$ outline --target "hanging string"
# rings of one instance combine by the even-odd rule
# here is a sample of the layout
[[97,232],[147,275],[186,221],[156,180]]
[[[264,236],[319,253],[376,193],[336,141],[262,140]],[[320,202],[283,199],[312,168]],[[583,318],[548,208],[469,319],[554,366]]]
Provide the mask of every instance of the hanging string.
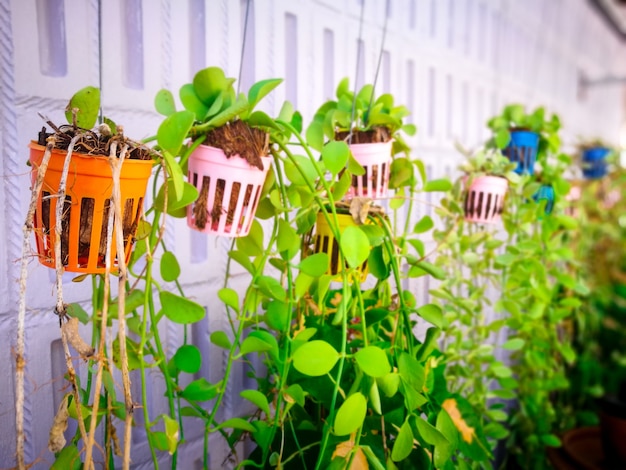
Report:
[[376,87],[377,81],[379,74],[381,66],[387,30],[388,18],[389,18],[390,4],[389,0],[387,0],[385,10],[385,19],[383,28],[383,32],[379,54],[377,66],[374,77],[372,93],[370,98],[370,102],[368,106],[368,114],[371,109]]
[[241,83],[242,72],[244,59],[244,55],[246,43],[248,25],[248,21],[250,6],[250,0],[247,0],[246,4],[246,8],[244,22],[243,34],[241,51],[240,58],[240,63],[238,76],[237,83],[237,95],[239,95]]
[[104,121],[102,103],[103,102],[102,97],[103,72],[102,61],[103,52],[102,21],[102,0],[98,0],[97,4],[98,12],[98,87],[100,91],[101,95],[100,103],[101,103],[99,111],[98,122],[101,125]]
[[358,73],[360,65],[361,52],[362,42],[362,31],[363,27],[364,15],[365,0],[361,0],[361,7],[359,25],[359,29],[357,55],[356,59],[355,80],[355,88],[353,98],[351,114],[349,134],[348,135],[348,144],[351,144],[352,140],[353,131],[353,127],[352,123],[354,122],[355,114],[357,90],[357,85]]

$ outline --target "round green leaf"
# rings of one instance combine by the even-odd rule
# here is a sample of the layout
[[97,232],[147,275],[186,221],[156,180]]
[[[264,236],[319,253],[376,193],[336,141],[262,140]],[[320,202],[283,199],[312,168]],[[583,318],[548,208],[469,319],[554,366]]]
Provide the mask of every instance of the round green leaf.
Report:
[[316,278],[321,276],[328,270],[329,262],[329,258],[327,253],[321,252],[308,256],[301,261],[297,267],[302,272],[312,277]]
[[337,175],[340,171],[344,169],[347,163],[350,153],[348,145],[343,141],[330,141],[323,147],[321,155],[322,160],[325,166],[333,175]]
[[182,371],[188,373],[193,374],[199,371],[202,363],[201,353],[197,347],[193,345],[182,345],[176,352],[174,356],[174,362],[177,368]]
[[187,135],[193,124],[195,115],[191,112],[186,110],[174,113],[167,117],[160,125],[157,132],[157,141],[159,146],[164,150],[168,152],[172,155],[178,155],[180,149]]
[[384,377],[389,373],[391,368],[386,353],[380,348],[376,346],[368,346],[356,352],[355,357],[358,364],[366,374],[372,377]]
[[303,374],[311,376],[319,376],[324,375],[332,369],[340,357],[339,353],[327,342],[320,340],[315,340],[306,343],[299,347],[293,354],[294,367]]
[[270,412],[268,401],[266,396],[262,393],[257,390],[244,390],[240,392],[240,396],[256,405],[258,408],[269,416]]
[[100,109],[100,89],[90,86],[88,86],[78,91],[73,95],[68,104],[65,111],[66,118],[69,124],[73,124],[73,109],[77,107],[76,123],[80,128],[91,130],[96,124]]
[[192,401],[208,401],[215,397],[220,383],[212,384],[204,378],[201,378],[190,383],[181,393],[182,397]]
[[513,338],[508,340],[502,345],[503,350],[504,349],[509,350],[517,350],[521,349],[524,345],[526,341],[520,338]]
[[211,343],[223,349],[228,350],[231,348],[231,343],[226,333],[220,330],[218,330],[211,333],[210,338]]
[[168,116],[176,112],[176,108],[174,98],[171,92],[165,89],[161,89],[155,97],[155,107],[157,112],[165,116]]
[[201,320],[205,315],[205,309],[200,305],[190,300],[167,291],[161,291],[159,295],[160,297],[162,309],[167,318],[176,323],[185,324],[193,323]]
[[181,87],[179,91],[181,102],[186,110],[194,113],[196,121],[203,121],[209,110],[209,107],[199,99],[192,84],[186,84]]
[[265,320],[268,326],[273,329],[277,331],[282,332],[286,331],[288,327],[288,317],[289,319],[287,304],[283,302],[274,300],[268,304],[265,316]]
[[340,243],[342,251],[349,266],[355,268],[361,266],[368,258],[370,251],[370,244],[367,235],[359,228],[355,226],[348,226],[341,235]]
[[176,257],[173,252],[169,251],[165,251],[161,259],[160,266],[160,270],[161,276],[165,282],[170,282],[176,280],[179,276],[181,271],[179,264]]
[[362,425],[366,415],[367,409],[367,401],[365,396],[358,392],[349,396],[339,409],[335,418],[334,429],[335,434],[339,436],[348,435],[355,431]]

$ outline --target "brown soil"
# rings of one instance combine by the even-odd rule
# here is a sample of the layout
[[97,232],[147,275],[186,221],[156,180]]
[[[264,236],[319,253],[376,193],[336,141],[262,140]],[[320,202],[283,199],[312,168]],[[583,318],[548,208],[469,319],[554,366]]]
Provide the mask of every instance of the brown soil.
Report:
[[[367,131],[353,130],[351,140],[351,144],[379,143],[389,142],[392,138],[390,130],[386,127],[382,126],[377,126]],[[349,131],[343,131],[335,133],[335,139],[347,141],[349,137]]]
[[247,123],[238,120],[207,132],[204,144],[212,146],[223,150],[227,158],[237,155],[246,160],[250,165],[263,171],[263,165],[261,157],[269,154],[269,134],[259,129],[250,127]]
[[47,133],[45,126],[39,134],[38,143],[45,146],[47,137],[53,134],[56,136],[56,141],[55,148],[61,150],[67,150],[71,140],[76,134],[82,134],[75,146],[74,151],[88,155],[109,157],[110,153],[110,147],[113,142],[118,142],[117,151],[118,158],[124,143],[129,145],[128,159],[150,160],[155,153],[152,149],[140,143],[127,138],[123,134],[121,126],[118,126],[118,134],[114,135],[108,135],[105,128],[105,134],[75,127],[70,125],[65,125],[58,127],[48,120],[47,123],[56,131],[53,133]]

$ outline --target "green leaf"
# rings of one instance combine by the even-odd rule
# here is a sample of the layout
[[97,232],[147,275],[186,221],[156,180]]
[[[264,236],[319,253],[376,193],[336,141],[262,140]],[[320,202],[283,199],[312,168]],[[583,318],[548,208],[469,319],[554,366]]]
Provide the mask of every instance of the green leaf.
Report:
[[191,401],[208,401],[214,398],[217,394],[218,389],[221,383],[212,384],[204,378],[200,378],[200,379],[193,381],[180,393],[181,397]]
[[441,280],[446,280],[446,272],[440,267],[436,266],[430,262],[424,261],[420,261],[411,266],[409,270],[409,277],[419,277],[424,275],[429,274],[436,279]]
[[[183,185],[184,181],[184,176],[180,167],[172,155],[167,150],[162,151],[168,174],[168,182],[172,181],[173,192],[167,195],[178,201],[182,198],[184,189]],[[170,188],[168,185],[168,191]]]
[[229,351],[231,347],[231,343],[226,333],[220,330],[215,330],[217,331],[212,332],[210,336],[210,342],[221,348]]
[[167,440],[167,450],[171,456],[173,455],[177,448],[179,440],[179,426],[178,421],[166,415],[160,415],[163,419],[165,429],[165,433]]
[[[143,291],[139,289],[135,289],[128,293],[127,294],[125,300],[125,315],[126,315],[144,304],[145,296]],[[118,312],[119,304],[116,297],[109,305],[109,318],[114,319],[118,318]]]
[[341,235],[340,244],[342,251],[349,266],[355,268],[361,266],[365,260],[366,261],[369,256],[370,250],[369,240],[366,234],[356,226],[348,226]]
[[289,324],[288,325],[289,313],[288,308],[286,303],[274,300],[268,304],[265,316],[265,320],[268,326],[276,331],[283,332],[287,331]]
[[75,445],[66,445],[58,454],[55,461],[50,468],[52,470],[80,470],[82,467],[80,456],[78,449]]
[[197,347],[193,345],[183,345],[178,348],[173,358],[177,369],[190,374],[194,374],[199,371],[202,363],[201,353]]
[[236,102],[232,105],[225,109],[205,123],[206,128],[211,129],[219,127],[224,125],[228,122],[232,120],[241,114],[245,113],[248,109],[248,103],[246,98],[244,94],[240,94],[237,98]]
[[506,148],[509,143],[511,139],[511,137],[510,133],[508,129],[499,129],[496,134],[495,133],[494,140],[496,145],[499,149],[503,149]]
[[289,160],[285,161],[284,166],[285,173],[288,179],[294,184],[299,185],[306,186],[308,181],[315,181],[317,178],[317,172],[313,163],[306,157],[298,155],[293,155],[293,161]]
[[270,410],[268,401],[266,396],[262,393],[257,390],[244,390],[240,392],[240,396],[256,405],[256,406],[268,416],[270,416]]
[[541,442],[547,446],[554,447],[560,447],[561,445],[561,441],[556,435],[552,434],[545,434],[541,436]]
[[413,357],[406,352],[402,352],[399,357],[398,362],[398,370],[401,378],[410,385],[417,391],[421,391],[424,385],[424,367]]
[[439,328],[431,327],[427,329],[426,336],[416,355],[416,359],[421,362],[426,360],[437,346],[437,340],[441,332]]
[[[167,204],[167,213],[172,216],[181,218],[187,216],[186,207],[198,199],[198,190],[192,185],[184,180],[182,183],[182,193],[178,199],[175,196],[175,183],[170,177],[167,182],[167,189],[168,193]],[[154,207],[161,212],[165,212],[165,184],[160,187],[160,188],[154,203]]]
[[445,438],[443,434],[427,421],[419,417],[415,417],[415,421],[416,427],[421,437],[428,443],[436,446],[449,444],[449,441]]
[[512,350],[512,351],[521,349],[524,345],[526,341],[520,338],[513,338],[508,340],[503,344],[502,343],[502,348],[508,350]]
[[212,432],[225,428],[238,429],[249,432],[255,432],[258,430],[251,423],[244,419],[235,417],[236,418],[231,418],[219,424],[214,428],[213,427]]
[[176,323],[183,324],[188,324],[197,322],[204,318],[205,314],[205,309],[200,305],[190,300],[167,291],[161,291],[159,295],[161,302],[162,310],[168,319]]
[[293,362],[296,369],[303,374],[310,376],[321,376],[327,374],[334,367],[340,356],[339,354],[329,343],[322,340],[315,340],[306,343],[299,347],[293,354]]
[[298,384],[293,384],[287,388],[284,392],[285,401],[289,403],[293,403],[294,402],[303,407],[305,406],[305,399],[306,395],[302,387]]
[[258,256],[264,252],[264,247],[263,243],[264,237],[263,228],[258,220],[253,220],[250,230],[247,236],[243,237],[238,237],[236,240],[237,249],[249,256]]
[[172,251],[167,251],[163,253],[160,264],[160,270],[161,276],[164,281],[168,282],[175,281],[179,276],[181,271],[180,266],[178,262],[176,257]]
[[337,175],[340,171],[344,169],[350,156],[350,151],[348,145],[343,141],[330,141],[323,147],[321,155],[322,160],[325,166],[333,175]]
[[[193,113],[196,121],[203,121],[209,110],[209,108],[198,96],[193,85],[191,84],[186,84],[181,87],[179,91],[179,95],[181,102],[186,110]],[[170,115],[170,113],[165,115]]]
[[277,300],[284,301],[287,297],[285,290],[282,286],[278,280],[270,276],[260,276],[257,280],[257,285],[260,291],[266,296]]
[[248,93],[248,102],[251,110],[257,105],[259,101],[277,87],[281,82],[282,84],[283,79],[266,79],[258,82],[253,85],[250,89]]
[[278,225],[277,246],[278,251],[282,254],[284,259],[288,260],[292,258],[296,255],[300,248],[301,240],[293,227],[288,222],[283,219],[279,219]]
[[397,372],[392,372],[377,380],[379,387],[387,398],[391,398],[397,393],[400,383],[400,376]]
[[247,120],[248,125],[252,127],[272,129],[281,130],[281,129],[271,117],[265,113],[261,111],[256,111],[250,115]]
[[380,348],[376,346],[368,346],[359,350],[355,355],[356,361],[362,370],[368,375],[372,377],[379,378],[383,377],[389,373],[391,368],[386,353]]
[[348,435],[355,431],[362,426],[367,410],[367,398],[362,394],[358,392],[349,396],[339,408],[336,415],[334,425],[334,431],[335,435],[340,436]]
[[76,122],[77,126],[84,129],[91,130],[96,124],[100,110],[100,89],[90,86],[81,89],[74,94],[70,100],[65,110],[65,116],[69,124],[73,125],[73,109],[77,108]]
[[155,97],[155,107],[157,112],[162,115],[168,116],[176,112],[175,100],[171,92],[165,89],[160,89],[157,93]]
[[441,444],[435,447],[434,452],[434,460],[436,468],[442,468],[449,459],[458,446],[458,432],[451,418],[445,410],[440,410],[437,415],[436,426],[437,430],[446,438],[448,444]]
[[316,278],[321,276],[328,270],[329,264],[329,257],[327,253],[322,252],[310,255],[303,259],[297,266],[300,271],[312,277]]
[[324,136],[323,127],[322,123],[313,121],[309,126],[306,131],[306,141],[311,147],[321,153],[324,143]]
[[431,217],[427,215],[425,216],[424,216],[418,221],[414,227],[413,232],[416,233],[422,233],[426,232],[434,227],[434,223]]
[[227,306],[231,308],[237,312],[239,312],[239,302],[238,293],[234,289],[228,288],[223,288],[218,291],[218,296],[223,303]]
[[189,111],[185,110],[174,113],[168,116],[160,125],[157,132],[157,140],[159,147],[163,150],[168,152],[172,155],[178,155],[181,147],[189,132],[194,122],[194,114]]
[[80,304],[76,303],[72,303],[67,306],[67,313],[70,317],[78,319],[81,323],[86,324],[89,322],[90,318],[89,314],[84,310]]
[[448,191],[452,189],[452,183],[447,179],[437,179],[431,180],[426,182],[423,188],[423,191],[428,192],[444,192]]
[[407,418],[401,427],[393,446],[391,457],[393,461],[398,462],[404,460],[411,454],[413,447],[413,441],[414,439],[410,424]]
[[347,167],[347,168],[349,172],[353,175],[357,176],[361,176],[365,174],[365,169],[353,156],[351,152],[348,160]]
[[210,106],[215,99],[224,91],[228,90],[234,81],[234,79],[226,78],[223,70],[218,67],[208,67],[197,72],[194,77],[193,84],[195,91],[201,101]]
[[441,308],[435,304],[427,304],[417,309],[418,314],[425,320],[439,328],[445,328],[445,322]]
[[271,351],[275,345],[269,343],[263,339],[256,336],[249,336],[244,339],[241,345],[239,355],[242,356],[254,352],[258,353]]

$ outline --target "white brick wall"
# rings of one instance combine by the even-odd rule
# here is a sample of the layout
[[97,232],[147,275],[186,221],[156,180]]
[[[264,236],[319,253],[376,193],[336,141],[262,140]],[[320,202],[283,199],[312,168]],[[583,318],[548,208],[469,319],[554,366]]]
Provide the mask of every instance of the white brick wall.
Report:
[[[0,141],[1,146],[0,233],[0,378],[0,440],[0,468],[14,467],[13,355],[21,232],[29,191],[26,146],[42,124],[37,111],[59,122],[66,101],[73,92],[86,85],[98,85],[101,65],[104,113],[125,126],[126,135],[139,139],[154,134],[160,119],[153,110],[153,97],[161,86],[176,90],[201,67],[218,64],[232,77],[239,73],[246,0],[102,0],[102,42],[98,33],[99,0],[0,0]],[[626,45],[614,36],[585,0],[391,0],[385,51],[377,91],[391,91],[411,109],[420,133],[411,141],[417,154],[426,161],[434,178],[453,172],[457,159],[452,143],[455,138],[467,145],[476,145],[488,136],[484,121],[509,101],[520,101],[532,106],[542,104],[562,115],[565,143],[575,144],[575,138],[600,136],[617,143],[619,127],[625,118],[624,88],[616,85],[590,88],[582,100],[578,97],[577,76],[582,71],[590,78],[626,74]],[[295,101],[307,122],[319,104],[330,96],[341,77],[350,76],[354,85],[361,2],[365,1],[362,58],[358,83],[373,82],[385,19],[384,0],[252,0],[242,78],[243,88],[262,78],[285,77],[287,81],[264,104],[266,112],[277,112],[285,98]],[[43,458],[34,468],[47,469],[52,459],[47,449],[47,433],[61,393],[64,362],[58,347],[57,317],[53,314],[54,290],[49,271],[34,260],[30,263],[27,320],[27,461]],[[184,268],[182,282],[188,295],[207,307],[208,319],[193,327],[193,335],[209,360],[202,372],[216,381],[223,369],[221,351],[209,347],[208,332],[226,326],[223,309],[215,294],[221,285],[229,242],[188,231],[183,220],[170,223],[167,236]],[[199,468],[202,445],[198,429],[181,455],[180,468]],[[137,468],[151,468],[148,451],[139,431],[132,456]],[[91,285],[66,283],[67,301],[88,301]],[[179,327],[165,326],[165,343],[171,352],[183,339]],[[220,468],[225,449],[212,446],[212,468]],[[423,281],[412,281],[417,295],[424,299],[428,287]],[[157,379],[152,399],[158,407],[162,396]],[[65,38],[66,48],[59,48],[50,38]],[[240,387],[244,377],[243,369],[236,375]],[[243,286],[247,281],[241,276],[234,281]],[[426,207],[418,207],[420,215],[430,210]],[[231,410],[241,405],[232,399]]]

